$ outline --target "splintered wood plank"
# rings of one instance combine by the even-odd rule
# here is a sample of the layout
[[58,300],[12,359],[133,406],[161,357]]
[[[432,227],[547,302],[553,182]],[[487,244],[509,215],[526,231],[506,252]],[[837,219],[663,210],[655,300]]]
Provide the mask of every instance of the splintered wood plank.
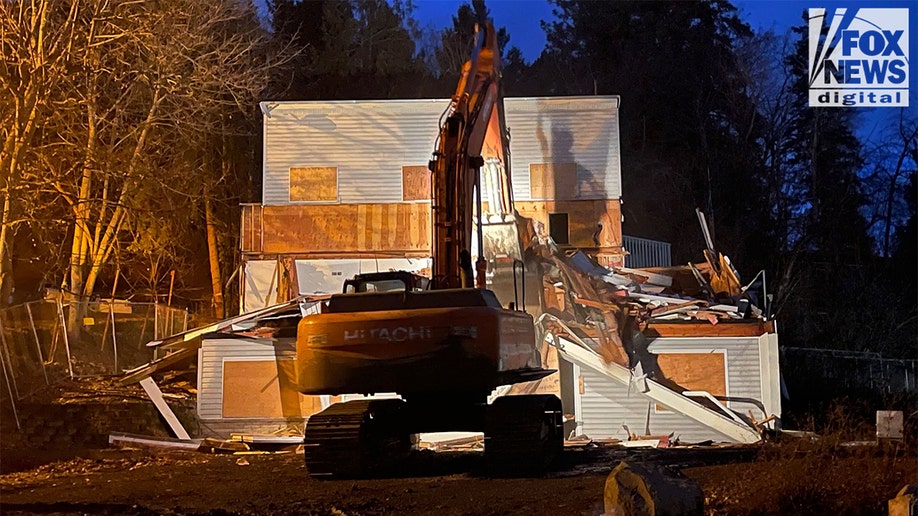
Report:
[[713,325],[706,321],[670,323],[650,322],[647,328],[643,333],[649,337],[724,337],[759,336],[766,333],[764,324],[760,321],[754,320],[752,321],[722,321],[717,324]]

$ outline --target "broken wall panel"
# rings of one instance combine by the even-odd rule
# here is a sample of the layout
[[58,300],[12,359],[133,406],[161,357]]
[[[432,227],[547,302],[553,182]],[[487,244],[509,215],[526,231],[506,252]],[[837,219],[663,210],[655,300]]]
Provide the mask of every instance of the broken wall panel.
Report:
[[[638,385],[627,385],[617,382],[590,369],[577,367],[583,381],[583,393],[578,395],[581,411],[577,416],[582,433],[593,438],[627,438],[626,425],[631,433],[642,435],[648,430],[653,435],[674,433],[682,442],[729,441],[724,435],[701,423],[681,414],[667,410],[657,410],[656,403],[640,394]],[[663,355],[670,353],[681,355],[722,352],[725,363],[726,396],[760,399],[769,414],[780,414],[780,398],[775,399],[774,393],[778,390],[776,364],[768,358],[776,341],[767,334],[759,337],[657,338],[649,346],[649,351]],[[726,403],[728,407],[743,414],[750,410],[759,421],[765,418],[764,414],[752,404],[731,401]],[[649,428],[645,428],[649,415]]]

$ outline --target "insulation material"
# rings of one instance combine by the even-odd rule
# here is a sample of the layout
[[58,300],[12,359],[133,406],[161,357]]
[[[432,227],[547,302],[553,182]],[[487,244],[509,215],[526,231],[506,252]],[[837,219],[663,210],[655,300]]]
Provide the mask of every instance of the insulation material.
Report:
[[[402,270],[410,272],[427,273],[430,267],[430,258],[380,258],[378,259],[338,259],[296,260],[296,273],[289,276],[296,277],[299,294],[329,294],[341,292],[345,280],[351,278],[360,273]],[[243,311],[246,312],[263,308],[274,304],[278,298],[278,288],[284,284],[284,276],[278,277],[278,262],[274,260],[248,260],[245,265],[245,294],[243,298]]]
[[253,260],[245,262],[244,277],[244,295],[242,301],[241,313],[244,313],[265,308],[272,305],[277,293],[277,262],[273,260]]

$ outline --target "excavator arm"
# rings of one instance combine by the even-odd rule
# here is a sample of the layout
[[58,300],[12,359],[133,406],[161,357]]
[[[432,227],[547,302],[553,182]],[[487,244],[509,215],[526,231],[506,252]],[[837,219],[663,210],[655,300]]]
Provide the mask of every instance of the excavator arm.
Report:
[[[433,247],[433,288],[484,288],[484,261],[479,255],[476,283],[472,279],[471,250],[475,218],[482,220],[480,169],[488,162],[501,164],[500,169],[506,171],[507,137],[503,118],[502,99],[499,84],[499,52],[496,35],[492,24],[488,22],[476,31],[476,44],[470,60],[465,63],[461,77],[441,125],[436,149],[429,165],[432,175]],[[500,175],[501,191],[509,196],[509,177],[504,173]],[[502,207],[508,208],[513,205],[509,199],[500,200]],[[477,242],[480,255],[483,244],[480,229]]]

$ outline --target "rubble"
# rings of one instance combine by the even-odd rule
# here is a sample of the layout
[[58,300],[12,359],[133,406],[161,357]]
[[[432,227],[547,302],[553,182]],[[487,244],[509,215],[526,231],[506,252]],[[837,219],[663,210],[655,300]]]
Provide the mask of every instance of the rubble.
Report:
[[[760,307],[759,299],[767,299],[762,272],[745,288],[729,258],[714,249],[703,215],[699,210],[698,215],[705,238],[704,261],[681,266],[642,268],[602,265],[580,250],[562,252],[539,222],[529,219],[519,222],[529,227],[519,233],[529,239],[526,246],[526,267],[542,278],[541,305],[544,312],[536,321],[543,341],[556,348],[567,359],[626,385],[632,386],[661,405],[687,416],[739,442],[759,441],[763,432],[775,426],[777,417],[767,412],[760,400],[731,398],[685,387],[666,374],[650,345],[660,335],[656,328],[678,329],[678,335],[686,337],[748,336],[757,337],[775,330],[767,306]],[[725,405],[729,401],[751,402],[762,415],[740,414]]]

